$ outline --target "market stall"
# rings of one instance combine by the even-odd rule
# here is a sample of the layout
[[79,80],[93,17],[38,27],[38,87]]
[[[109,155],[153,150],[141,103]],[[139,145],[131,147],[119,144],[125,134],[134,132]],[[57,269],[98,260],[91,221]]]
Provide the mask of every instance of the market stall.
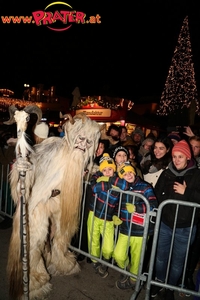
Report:
[[92,119],[100,123],[106,124],[107,129],[112,122],[118,125],[126,126],[129,134],[134,130],[136,126],[140,126],[146,134],[153,130],[157,132],[159,126],[156,122],[152,122],[138,114],[133,111],[134,104],[131,100],[127,100],[123,98],[118,98],[95,96],[90,96],[86,97],[82,97],[78,104],[70,107],[70,112],[72,116],[77,114],[83,112]]

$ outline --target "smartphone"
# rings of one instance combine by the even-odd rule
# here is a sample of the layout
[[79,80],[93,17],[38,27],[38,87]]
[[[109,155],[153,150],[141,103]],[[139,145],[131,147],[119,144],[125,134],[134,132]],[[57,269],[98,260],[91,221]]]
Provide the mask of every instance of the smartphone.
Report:
[[184,180],[184,177],[182,176],[178,176],[175,178],[175,182],[177,182],[181,184],[183,184]]

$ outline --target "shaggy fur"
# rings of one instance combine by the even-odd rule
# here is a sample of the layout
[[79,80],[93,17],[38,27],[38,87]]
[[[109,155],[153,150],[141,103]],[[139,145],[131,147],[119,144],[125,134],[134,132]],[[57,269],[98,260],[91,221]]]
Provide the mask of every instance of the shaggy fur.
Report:
[[[67,275],[75,273],[79,271],[79,266],[73,253],[69,251],[68,247],[72,239],[78,228],[82,194],[84,168],[91,169],[95,151],[97,147],[100,136],[100,126],[95,122],[81,114],[67,120],[63,127],[66,135],[62,138],[58,137],[52,137],[45,140],[40,144],[35,145],[29,156],[28,162],[30,167],[26,172],[25,185],[26,191],[25,195],[27,204],[28,215],[29,251],[29,295],[30,299],[41,299],[51,290],[50,275]],[[13,221],[13,229],[10,243],[8,264],[7,268],[10,284],[10,294],[13,299],[23,299],[23,292],[22,269],[20,255],[20,208],[19,197],[20,193],[19,184],[19,163],[16,162],[11,174],[11,191],[13,199],[17,206]],[[81,144],[84,149],[77,147],[80,135],[86,137],[85,142],[81,140]],[[60,190],[60,194],[52,197],[52,190]]]

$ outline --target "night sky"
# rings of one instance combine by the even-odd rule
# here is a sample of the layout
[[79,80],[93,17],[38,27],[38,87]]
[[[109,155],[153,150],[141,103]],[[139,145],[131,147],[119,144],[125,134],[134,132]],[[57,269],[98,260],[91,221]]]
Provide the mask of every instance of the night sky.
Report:
[[[126,0],[119,2],[111,0],[105,1],[101,0],[85,1],[67,0],[66,3],[72,6],[74,10],[86,13],[87,17],[98,14],[101,16],[101,24],[73,24],[70,29],[60,32],[51,30],[43,26],[37,26],[33,24],[3,24],[0,19],[1,47],[0,46],[1,59],[0,88],[9,88],[15,91],[16,95],[21,95],[23,90],[23,84],[28,83],[34,86],[42,82],[48,89],[52,84],[56,86],[57,93],[64,96],[70,96],[75,87],[79,86],[81,95],[106,95],[117,96],[131,99],[135,102],[140,102],[142,98],[149,97],[156,100],[160,99],[183,20],[188,14],[194,65],[198,90],[200,95],[200,10],[198,6],[199,1],[169,0],[152,1],[148,0]],[[0,4],[0,16],[23,15],[31,16],[33,11],[41,10],[54,1],[26,1],[24,6],[24,1],[10,1],[6,4]]]

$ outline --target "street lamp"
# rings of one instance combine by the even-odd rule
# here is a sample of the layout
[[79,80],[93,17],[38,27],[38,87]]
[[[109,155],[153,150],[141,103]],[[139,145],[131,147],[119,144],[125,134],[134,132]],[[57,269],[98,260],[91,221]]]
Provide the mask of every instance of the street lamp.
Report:
[[25,100],[30,100],[31,95],[30,94],[30,85],[26,83],[24,83],[24,91],[23,100],[25,97],[25,95],[27,95],[27,99]]

